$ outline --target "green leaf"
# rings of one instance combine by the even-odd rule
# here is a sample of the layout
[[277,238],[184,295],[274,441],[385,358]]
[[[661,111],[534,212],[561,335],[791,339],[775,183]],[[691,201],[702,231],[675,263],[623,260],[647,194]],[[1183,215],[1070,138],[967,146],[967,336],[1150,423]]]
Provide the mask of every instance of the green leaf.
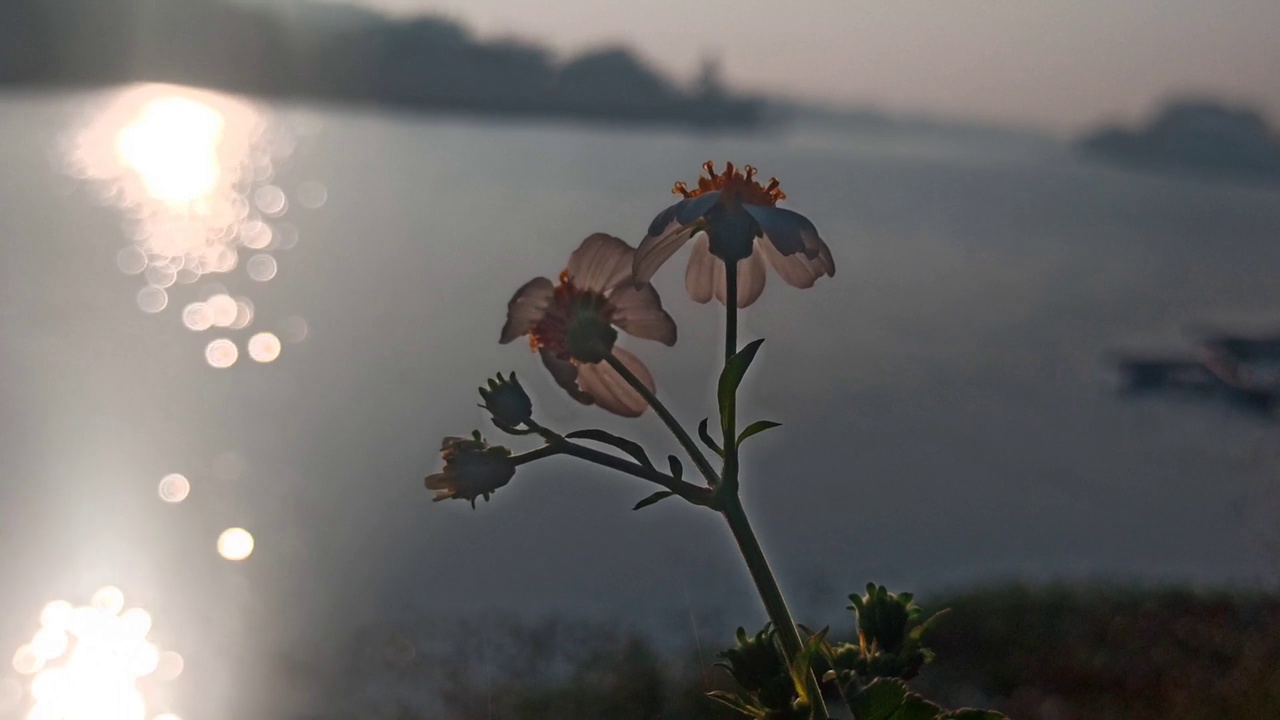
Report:
[[599,429],[587,429],[569,433],[565,437],[571,439],[581,439],[593,441],[612,446],[629,455],[647,469],[656,470],[642,447],[636,442],[620,437]]
[[814,657],[821,653],[825,637],[829,631],[829,626],[810,636],[805,642],[799,654],[789,666],[792,680],[795,686],[798,697],[807,702],[810,700],[808,689],[808,678]]
[[671,474],[675,480],[681,480],[683,475],[683,469],[682,464],[678,458],[673,455],[669,455],[668,457]]
[[909,638],[916,640],[920,640],[925,632],[932,628],[939,620],[950,614],[951,610],[948,608],[937,612],[912,629],[909,634]]
[[654,504],[668,497],[675,495],[675,493],[671,491],[658,491],[639,501],[633,508],[633,510],[639,510]]
[[737,439],[737,444],[741,445],[744,440],[752,436],[773,428],[781,426],[781,423],[765,420],[761,420],[751,424],[742,431]]
[[936,720],[944,711],[942,707],[926,700],[918,694],[912,693],[907,695],[903,704],[897,713],[893,716],[893,720]]
[[894,716],[904,704],[908,693],[906,684],[902,680],[879,678],[869,684],[850,700],[849,704],[856,720],[895,720]]
[[708,697],[738,712],[750,717],[759,718],[764,718],[767,714],[764,710],[752,706],[734,694],[726,691],[712,691],[707,693]]
[[718,381],[718,400],[722,422],[722,428],[727,427],[729,410],[735,401],[738,388],[764,340],[763,338],[750,342],[727,361]]
[[705,444],[719,456],[723,459],[724,455],[724,451],[715,441],[710,435],[708,430],[709,418],[704,418],[700,423],[698,427],[699,436]]

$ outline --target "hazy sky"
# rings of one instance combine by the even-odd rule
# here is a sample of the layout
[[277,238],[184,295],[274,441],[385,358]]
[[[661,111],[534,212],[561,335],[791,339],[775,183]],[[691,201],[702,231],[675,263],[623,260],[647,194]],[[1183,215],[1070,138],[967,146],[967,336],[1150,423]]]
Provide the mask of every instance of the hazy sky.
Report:
[[1068,130],[1106,118],[1131,117],[1149,111],[1162,95],[1182,91],[1210,91],[1265,106],[1272,114],[1280,114],[1280,3],[1275,0],[826,0],[646,0],[642,2],[602,2],[598,0],[354,0],[395,12],[444,12],[467,22],[483,35],[519,34],[572,50],[610,41],[622,41],[639,48],[654,62],[669,72],[690,77],[704,53],[714,53],[723,59],[727,78],[737,86],[842,102],[869,102],[894,110],[915,111]]

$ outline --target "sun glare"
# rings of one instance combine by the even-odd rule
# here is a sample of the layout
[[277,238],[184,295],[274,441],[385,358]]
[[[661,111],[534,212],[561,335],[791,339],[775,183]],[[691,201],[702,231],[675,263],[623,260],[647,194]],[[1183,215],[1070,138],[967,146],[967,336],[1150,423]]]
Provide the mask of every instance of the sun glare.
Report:
[[220,535],[217,541],[217,552],[226,559],[234,561],[240,561],[248,558],[253,553],[255,542],[253,536],[248,531],[241,528],[229,528]]
[[[136,305],[146,313],[158,315],[173,307],[186,328],[199,332],[215,326],[240,331],[254,324],[254,304],[247,298],[206,287],[186,287],[219,275],[241,274],[253,284],[271,282],[280,270],[277,253],[293,246],[297,231],[284,219],[290,212],[290,189],[279,181],[279,167],[298,145],[292,131],[255,104],[231,95],[181,86],[156,84],[134,86],[118,92],[91,120],[75,132],[63,159],[67,173],[86,182],[91,199],[118,208],[129,245],[119,250],[115,261],[120,270],[147,283],[136,293]],[[306,210],[321,207],[328,195],[324,185],[312,180],[296,185],[297,204]],[[228,368],[234,361],[233,349],[219,343],[209,365]]]
[[87,606],[75,607],[62,599],[48,603],[40,613],[41,626],[30,642],[19,648],[13,658],[13,667],[20,673],[31,677],[29,692],[33,703],[26,720],[144,720],[147,715],[146,701],[137,684],[139,680],[156,672],[163,655],[147,638],[152,624],[151,614],[140,608],[124,609],[124,595],[117,587],[109,586],[98,589]]

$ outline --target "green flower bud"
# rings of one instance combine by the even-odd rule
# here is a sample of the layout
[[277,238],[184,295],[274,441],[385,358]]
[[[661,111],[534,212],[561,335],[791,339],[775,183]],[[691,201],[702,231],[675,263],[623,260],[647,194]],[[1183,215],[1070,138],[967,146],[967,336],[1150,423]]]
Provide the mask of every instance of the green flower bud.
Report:
[[499,373],[495,379],[490,379],[485,387],[478,388],[484,402],[481,406],[490,413],[495,424],[504,431],[513,433],[518,431],[520,426],[530,421],[532,416],[532,402],[513,372],[506,379]]

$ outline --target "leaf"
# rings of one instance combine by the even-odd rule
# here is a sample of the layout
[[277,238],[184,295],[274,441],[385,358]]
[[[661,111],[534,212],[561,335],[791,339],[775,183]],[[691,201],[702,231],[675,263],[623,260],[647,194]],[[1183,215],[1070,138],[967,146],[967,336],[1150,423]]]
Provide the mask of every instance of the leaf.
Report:
[[764,718],[766,715],[765,711],[750,705],[736,695],[732,693],[724,691],[712,691],[707,693],[708,697],[738,712],[750,717],[759,718]]
[[658,491],[648,496],[637,503],[633,508],[633,510],[639,510],[654,504],[668,497],[675,495],[675,493],[671,491]]
[[752,436],[773,428],[781,426],[781,423],[765,420],[761,420],[751,424],[742,431],[737,439],[737,444],[741,445],[744,440]]
[[683,469],[682,464],[678,458],[673,455],[669,455],[668,457],[671,474],[674,479],[678,481],[682,479],[683,473]]
[[612,446],[629,455],[647,469],[656,470],[642,447],[636,442],[620,437],[599,429],[587,429],[569,433],[565,437],[571,439],[581,439],[593,441]]
[[879,678],[869,684],[849,701],[849,706],[857,720],[894,720],[894,716],[904,703],[908,692],[906,684],[902,680]]
[[745,375],[765,339],[761,338],[748,344],[727,360],[718,382],[718,400],[722,422],[722,428],[726,427],[729,411],[736,399],[736,393]]
[[912,629],[909,634],[909,637],[914,640],[920,640],[925,632],[932,628],[936,622],[950,614],[950,608],[946,608],[934,614]]
[[698,432],[700,437],[704,443],[720,457],[723,459],[725,453],[710,435],[708,430],[709,418],[705,418],[699,423]]
[[829,628],[824,628],[806,640],[800,652],[793,662],[789,664],[792,679],[798,696],[807,703],[810,699],[808,679],[814,656],[820,654],[825,637],[829,631]]
[[942,707],[926,700],[918,694],[912,693],[907,695],[903,704],[897,713],[893,716],[893,720],[936,720],[944,711]]

